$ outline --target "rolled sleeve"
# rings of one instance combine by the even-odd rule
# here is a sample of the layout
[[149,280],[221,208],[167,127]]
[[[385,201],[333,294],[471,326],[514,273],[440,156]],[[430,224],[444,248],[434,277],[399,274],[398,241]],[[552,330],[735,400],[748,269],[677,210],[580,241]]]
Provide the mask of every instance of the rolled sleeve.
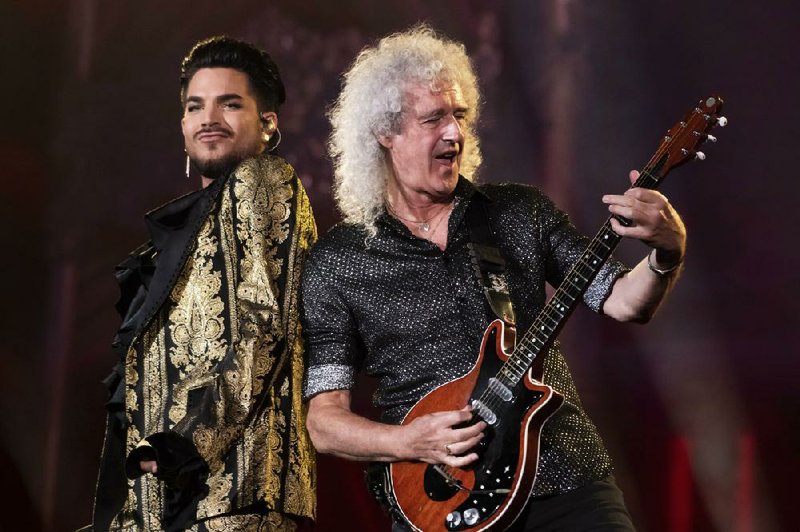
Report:
[[313,251],[304,271],[301,291],[303,332],[306,345],[306,370],[303,389],[303,399],[307,400],[322,392],[352,388],[356,371],[360,364],[362,350],[356,325],[351,311],[337,286],[342,282],[335,274],[343,267],[338,263],[339,255],[333,250],[318,246]]
[[321,364],[308,368],[303,393],[304,399],[308,400],[315,395],[322,392],[352,388],[354,381],[354,370],[351,366],[339,364]]

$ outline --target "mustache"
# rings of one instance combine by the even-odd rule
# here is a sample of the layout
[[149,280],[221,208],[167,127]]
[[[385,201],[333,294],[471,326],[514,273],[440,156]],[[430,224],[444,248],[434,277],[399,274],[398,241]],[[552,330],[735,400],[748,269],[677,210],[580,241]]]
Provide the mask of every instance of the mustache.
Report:
[[228,129],[221,126],[209,126],[207,127],[203,127],[195,133],[194,137],[196,138],[203,134],[212,133],[221,133],[227,136],[232,136],[232,131]]

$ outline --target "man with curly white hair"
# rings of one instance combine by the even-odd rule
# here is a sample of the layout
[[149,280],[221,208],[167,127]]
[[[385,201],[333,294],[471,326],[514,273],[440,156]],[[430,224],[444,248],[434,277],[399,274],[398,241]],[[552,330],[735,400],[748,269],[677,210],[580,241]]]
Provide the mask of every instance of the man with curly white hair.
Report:
[[[333,126],[329,149],[335,163],[335,196],[345,219],[316,245],[304,273],[302,293],[304,330],[308,356],[304,397],[309,401],[308,428],[316,450],[354,460],[381,462],[423,462],[461,468],[479,460],[476,445],[495,428],[487,429],[486,412],[475,413],[468,407],[421,415],[401,424],[414,405],[429,392],[464,375],[476,365],[484,329],[496,316],[527,330],[546,303],[545,283],[557,286],[589,242],[545,196],[533,187],[515,184],[475,185],[472,181],[481,159],[475,128],[481,100],[473,68],[462,44],[441,37],[428,27],[421,25],[390,36],[363,50],[345,75],[343,90],[329,115]],[[565,398],[542,429],[539,465],[528,503],[514,525],[518,530],[633,530],[633,526],[613,477],[610,458],[596,429],[583,410],[563,354],[554,346],[544,359],[542,380]],[[685,249],[686,231],[678,214],[660,193],[635,187],[622,195],[603,196],[610,212],[633,221],[629,227],[612,220],[613,231],[648,243],[653,252],[631,270],[614,260],[604,264],[582,298],[591,309],[621,321],[648,321],[677,278]],[[350,402],[355,373],[362,370],[379,381],[374,403],[382,410],[380,422],[352,413]],[[473,266],[481,226],[488,231],[504,267],[489,273],[495,282],[492,290],[484,287]],[[402,512],[392,512],[396,530],[409,528]],[[453,531],[465,525],[450,521],[447,527]]]

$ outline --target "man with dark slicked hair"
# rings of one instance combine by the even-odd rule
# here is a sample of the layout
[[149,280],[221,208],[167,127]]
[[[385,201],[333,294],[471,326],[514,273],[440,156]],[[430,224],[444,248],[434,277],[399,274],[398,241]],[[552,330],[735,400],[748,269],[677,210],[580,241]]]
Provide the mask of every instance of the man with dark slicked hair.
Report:
[[132,253],[115,271],[122,291],[117,308],[123,319],[113,344],[119,362],[106,381],[111,396],[93,519],[87,530],[295,530],[301,521],[315,516],[315,457],[305,427],[305,412],[302,404],[303,348],[297,310],[297,286],[305,257],[317,234],[306,192],[290,164],[271,153],[280,141],[278,111],[286,96],[279,71],[271,56],[247,43],[227,37],[214,37],[198,42],[182,62],[180,79],[181,121],[187,157],[187,177],[191,165],[199,172],[202,188],[153,210],[145,216],[151,239]]

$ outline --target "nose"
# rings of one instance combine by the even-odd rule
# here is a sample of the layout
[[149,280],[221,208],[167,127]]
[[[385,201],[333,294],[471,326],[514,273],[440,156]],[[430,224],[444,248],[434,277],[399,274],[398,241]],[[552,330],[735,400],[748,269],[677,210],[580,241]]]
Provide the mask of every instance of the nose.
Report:
[[220,111],[217,105],[205,105],[202,111],[201,121],[202,120],[201,124],[204,128],[212,125],[219,124],[219,113]]
[[448,116],[447,122],[444,125],[442,137],[443,140],[449,143],[456,144],[463,144],[464,139],[463,124],[452,114]]

